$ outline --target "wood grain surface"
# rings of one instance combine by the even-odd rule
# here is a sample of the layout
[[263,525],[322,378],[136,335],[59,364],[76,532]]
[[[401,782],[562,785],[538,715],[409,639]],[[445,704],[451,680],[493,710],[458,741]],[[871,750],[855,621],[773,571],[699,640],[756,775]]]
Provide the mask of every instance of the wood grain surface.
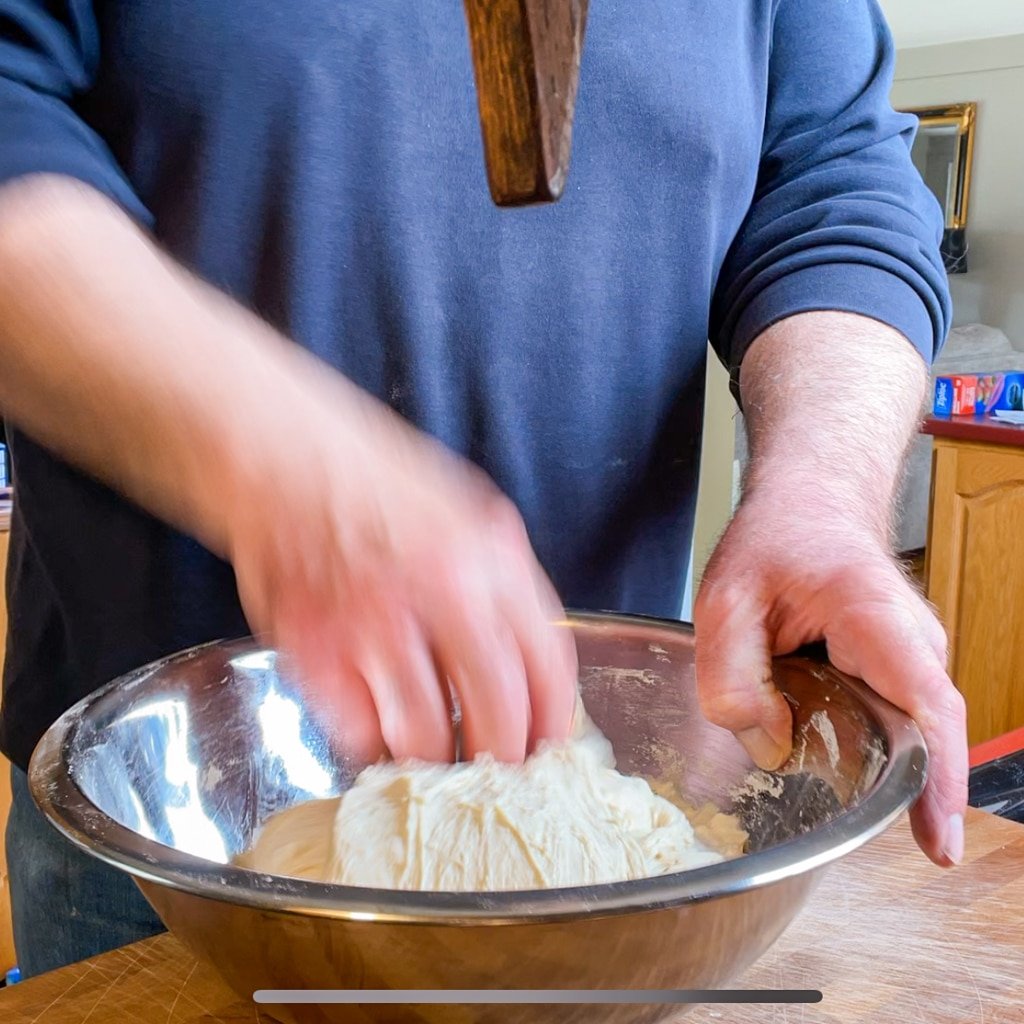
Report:
[[[974,810],[968,817],[966,863],[952,872],[933,868],[916,850],[906,822],[832,868],[804,911],[776,945],[736,985],[740,987],[821,989],[824,998],[821,1004],[794,1006],[696,1006],[684,1017],[690,1024],[1024,1024],[1024,827]],[[207,967],[199,964],[172,937],[164,935],[15,986],[0,995],[0,1021],[7,1024],[250,1024],[271,1020],[248,1001],[236,999]]]
[[464,0],[472,53],[488,180],[493,201],[500,206],[514,206],[556,201],[562,193],[569,167],[573,122],[588,0]]

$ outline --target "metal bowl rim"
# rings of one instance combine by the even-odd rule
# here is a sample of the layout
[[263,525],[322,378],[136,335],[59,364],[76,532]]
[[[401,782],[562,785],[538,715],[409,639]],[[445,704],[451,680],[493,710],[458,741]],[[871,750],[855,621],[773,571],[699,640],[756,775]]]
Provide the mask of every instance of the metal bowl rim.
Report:
[[[624,882],[570,888],[483,893],[415,892],[352,887],[267,875],[191,855],[142,836],[110,818],[84,795],[65,766],[76,730],[90,708],[114,689],[137,683],[170,664],[187,661],[214,648],[240,653],[266,649],[252,637],[207,642],[142,666],[102,686],[66,711],[45,733],[33,753],[29,768],[30,791],[41,811],[60,832],[80,849],[131,874],[138,882],[159,884],[182,892],[266,911],[349,920],[415,924],[457,924],[494,925],[565,921],[593,915],[611,915],[671,908],[764,887],[817,869],[838,860],[888,829],[911,805],[923,790],[928,755],[921,735],[913,721],[863,683],[827,666],[838,682],[853,690],[882,728],[889,754],[873,786],[860,802],[823,827],[763,850],[697,869]],[[693,637],[690,624],[647,616],[605,612],[569,612],[569,622],[603,625],[651,625]]]

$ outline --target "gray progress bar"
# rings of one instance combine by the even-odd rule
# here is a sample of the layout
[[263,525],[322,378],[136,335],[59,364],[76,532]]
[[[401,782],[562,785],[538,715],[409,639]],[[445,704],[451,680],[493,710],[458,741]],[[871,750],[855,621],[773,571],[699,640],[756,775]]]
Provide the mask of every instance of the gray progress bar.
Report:
[[758,990],[629,990],[616,989],[570,990],[566,989],[450,990],[433,989],[411,990],[366,989],[280,990],[269,989],[253,992],[254,1001],[259,1004],[440,1005],[495,1004],[692,1004],[700,1003],[757,1004],[808,1004],[822,1002],[822,993],[817,990]]

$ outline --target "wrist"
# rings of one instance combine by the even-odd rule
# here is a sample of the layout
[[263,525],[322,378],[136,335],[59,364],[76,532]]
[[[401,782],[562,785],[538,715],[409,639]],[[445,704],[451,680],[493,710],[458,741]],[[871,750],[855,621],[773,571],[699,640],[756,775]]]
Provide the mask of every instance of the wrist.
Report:
[[882,480],[859,474],[844,466],[822,465],[811,459],[765,455],[753,459],[744,481],[741,506],[773,511],[770,521],[785,512],[785,519],[807,534],[807,542],[814,541],[814,534],[846,535],[853,546],[881,546],[888,550],[891,544],[896,479]]
[[204,535],[200,539],[227,560],[233,561],[239,549],[270,531],[295,525],[297,516],[313,511],[314,498],[322,499],[328,484],[326,477],[330,460],[323,449],[329,442],[335,460],[356,477],[358,461],[345,456],[345,434],[336,417],[328,416],[316,398],[295,381],[279,374],[273,381],[250,364],[231,402],[213,413],[211,420],[197,432],[198,451],[194,460],[194,475],[190,489],[195,504],[194,517]]
[[[210,439],[209,458],[202,461],[196,492],[202,507],[201,517],[209,523],[222,555],[232,561],[240,546],[268,542],[267,531],[277,531],[282,521],[324,528],[336,509],[346,532],[361,530],[381,500],[380,480],[386,462],[393,461],[409,430],[388,409],[337,372],[275,333],[255,350],[234,384],[231,406],[219,410],[220,422],[205,432]],[[318,515],[324,522],[311,522]]]

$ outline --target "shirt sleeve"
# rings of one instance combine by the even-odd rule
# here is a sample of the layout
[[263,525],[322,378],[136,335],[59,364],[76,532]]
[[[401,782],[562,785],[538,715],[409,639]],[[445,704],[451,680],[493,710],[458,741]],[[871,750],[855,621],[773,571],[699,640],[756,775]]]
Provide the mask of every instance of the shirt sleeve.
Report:
[[802,312],[832,310],[863,314],[897,329],[931,362],[944,342],[951,320],[951,303],[940,253],[943,219],[938,202],[921,179],[909,156],[917,119],[894,111],[889,100],[894,64],[893,40],[876,0],[779,0],[773,29],[765,123],[758,180],[752,204],[722,267],[713,302],[710,335],[717,354],[730,369],[735,391],[740,363],[751,342],[776,321]]
[[152,219],[102,140],[75,111],[76,101],[93,86],[100,52],[99,34],[92,3],[81,0],[0,0],[0,185],[33,173],[60,174],[78,179],[113,199],[140,221],[149,225]]

